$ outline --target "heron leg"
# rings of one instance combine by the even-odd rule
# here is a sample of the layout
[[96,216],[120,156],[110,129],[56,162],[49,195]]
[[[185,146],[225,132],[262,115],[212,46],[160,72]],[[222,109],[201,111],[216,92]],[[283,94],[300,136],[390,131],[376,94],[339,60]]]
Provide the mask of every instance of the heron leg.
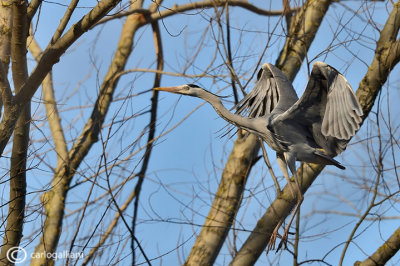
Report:
[[[285,155],[281,153],[277,153],[277,160],[278,164],[280,167],[289,187],[293,198],[296,196],[295,192],[290,180],[290,177],[288,172],[286,160]],[[267,253],[269,252],[268,251],[275,248],[275,245],[276,239],[278,235],[278,231],[285,219],[283,218],[282,218],[277,225],[273,231],[270,238],[267,248]],[[284,239],[287,238],[287,232],[289,230],[285,230],[285,234],[280,238]],[[280,247],[282,242],[282,240],[279,245]],[[286,238],[285,236],[286,233]]]
[[[286,248],[289,231],[290,228],[295,216],[297,214],[304,197],[303,196],[296,169],[296,163],[295,165],[296,159],[295,154],[288,152],[283,153],[285,154],[277,153],[277,160],[287,181],[289,187],[294,199],[296,196],[292,186],[287,168],[288,166],[294,177],[297,189],[297,201],[292,215],[287,226],[286,227],[282,236],[281,237],[281,241],[278,246],[277,251],[279,251],[284,244]],[[275,228],[270,238],[268,245],[267,252],[275,247],[275,242],[278,235],[278,231],[284,220],[283,218]]]
[[261,138],[259,138],[260,145],[262,149],[264,160],[268,168],[275,185],[276,191],[278,196],[279,194],[280,196],[281,191],[280,187],[274,172],[269,161],[267,153],[263,142]]
[[293,187],[291,183],[289,174],[287,168],[287,164],[284,155],[280,153],[277,153],[277,160],[278,164],[280,167],[286,180],[291,192],[293,197],[295,197],[295,193]]
[[277,252],[284,244],[286,248],[286,246],[289,230],[292,223],[297,213],[304,198],[298,178],[295,163],[296,159],[294,154],[292,153],[284,153],[285,159],[287,163],[289,168],[293,175],[297,186],[298,197],[297,198],[297,202],[292,215],[287,226],[286,227],[281,239],[281,241],[278,247]]
[[296,158],[294,154],[289,152],[285,152],[284,155],[285,160],[291,172],[294,177],[297,188],[298,198],[297,197],[298,202],[302,201],[303,199],[303,195],[301,189],[301,188],[297,174],[296,167]]
[[290,227],[294,219],[294,218],[298,212],[299,209],[302,202],[302,200],[297,202],[293,213],[289,221],[288,225],[287,225],[283,234],[281,238],[281,242],[279,244],[276,252],[278,252],[281,248],[284,245],[286,249],[287,245],[288,235]]

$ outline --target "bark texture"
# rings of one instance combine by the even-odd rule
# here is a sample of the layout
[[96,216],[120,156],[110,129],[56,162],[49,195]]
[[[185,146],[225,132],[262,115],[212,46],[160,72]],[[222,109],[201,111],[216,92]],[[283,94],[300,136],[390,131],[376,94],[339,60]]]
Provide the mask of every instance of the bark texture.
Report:
[[12,22],[12,12],[11,8],[12,6],[11,2],[13,1],[10,0],[6,1],[1,1],[0,8],[0,58],[1,62],[5,65],[4,67],[7,75],[8,70],[8,66],[10,61],[11,49]]
[[[5,262],[10,265],[14,265],[14,261],[8,261],[8,258],[12,258],[15,256],[7,256],[11,249],[18,247],[23,235],[23,229],[25,209],[26,187],[26,168],[29,139],[30,113],[30,100],[25,105],[17,121],[14,133],[11,158],[10,179],[10,198],[9,209],[7,217],[6,231],[4,237],[0,255],[0,261]],[[11,44],[12,75],[16,93],[19,92],[26,81],[28,76],[26,54],[26,39],[28,30],[27,15],[27,1],[19,1],[13,3],[12,7],[13,21]]]
[[[0,74],[5,78],[7,77],[8,73],[9,66],[11,53],[11,47],[12,25],[13,22],[12,17],[12,13],[11,6],[12,0],[8,0],[6,1],[2,1],[0,7],[0,62],[1,66],[0,66],[2,70]],[[4,99],[0,99],[0,116],[2,112],[3,100]],[[2,88],[2,91],[6,89]]]

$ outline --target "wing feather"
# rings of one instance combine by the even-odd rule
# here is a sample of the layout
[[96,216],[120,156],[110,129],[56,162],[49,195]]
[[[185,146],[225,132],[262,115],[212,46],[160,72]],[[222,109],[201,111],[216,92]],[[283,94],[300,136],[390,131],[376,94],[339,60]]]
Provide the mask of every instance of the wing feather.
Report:
[[[327,104],[331,104],[331,111],[333,111],[333,119],[332,121],[328,121],[329,124],[330,125],[328,126],[333,128],[333,132],[332,136],[336,136],[339,138],[341,138],[340,126],[338,112],[340,111],[338,107],[338,101],[337,103],[338,98],[335,92],[333,92],[330,96],[328,93],[328,100]],[[332,95],[334,97],[329,97]]]
[[[326,119],[328,119],[328,121],[332,121],[333,119],[333,112],[330,112],[331,105],[327,105],[326,108]],[[321,127],[321,131],[324,132],[328,132],[328,131],[330,128],[329,124],[327,123],[323,123]]]
[[[235,113],[243,116],[255,118],[256,117],[263,117],[269,115],[273,112],[278,113],[282,113],[291,107],[298,99],[297,95],[290,81],[283,72],[273,65],[266,63],[261,68],[257,76],[257,81],[253,89],[235,106],[231,109],[236,109]],[[234,130],[234,126],[230,124],[226,132],[222,136],[229,134]]]
[[350,139],[360,127],[362,112],[361,106],[358,101],[345,77],[335,70],[336,69],[330,68],[335,71],[334,76],[331,80],[328,80],[328,88],[327,107],[326,107],[322,122],[322,134],[327,137],[331,136],[338,139]]
[[266,96],[268,97],[265,99],[273,99],[271,100],[265,100],[265,104],[266,106],[264,110],[266,112],[271,112],[271,109],[272,111],[275,105],[274,101],[272,100],[274,99],[273,94],[274,96],[273,92],[273,88],[269,89]]
[[[330,84],[328,86],[327,105],[322,122],[322,134],[325,136],[331,136],[340,139],[350,139],[360,127],[362,110],[353,91],[344,76],[337,72],[332,80],[327,82]],[[346,134],[343,129],[344,129],[352,134]]]
[[346,97],[342,97],[344,96],[342,95],[340,102],[341,117],[342,121],[343,131],[343,137],[344,139],[348,139],[353,135],[351,131],[351,125],[349,121],[349,119],[350,117],[348,113],[348,109],[346,105]]
[[248,93],[235,107],[237,111],[235,113],[251,117],[258,117],[270,114],[278,106],[281,112],[285,111],[291,107],[298,99],[297,95],[291,83],[285,75],[276,67],[268,63],[263,65],[258,75],[258,79],[253,90]]
[[347,97],[343,97],[343,119],[347,136],[346,135],[345,139],[348,139],[355,135],[356,130],[352,125],[350,121],[352,119],[350,114],[351,110],[347,104],[348,100],[347,101]]
[[353,136],[355,134],[356,130],[352,122],[353,119],[351,115],[352,111],[351,105],[349,105],[349,101],[348,97],[344,97],[343,100],[343,108],[345,109],[344,113],[346,117],[345,116],[346,128],[349,136]]
[[336,69],[322,62],[316,62],[313,67],[311,75],[305,91],[301,98],[290,108],[273,119],[272,124],[277,123],[288,123],[297,124],[299,129],[305,130],[311,127],[314,140],[319,146],[323,148],[330,154],[334,155],[343,151],[346,146],[346,141],[352,137],[360,127],[362,120],[361,116],[363,115],[362,109],[351,87],[348,83],[344,76],[339,73]]

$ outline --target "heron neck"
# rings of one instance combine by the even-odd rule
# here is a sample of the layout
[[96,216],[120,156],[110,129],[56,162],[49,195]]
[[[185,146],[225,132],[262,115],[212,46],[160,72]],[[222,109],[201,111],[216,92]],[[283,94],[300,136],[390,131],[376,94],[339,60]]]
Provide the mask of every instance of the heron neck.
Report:
[[204,91],[204,94],[198,96],[201,98],[211,104],[212,106],[218,114],[220,116],[225,120],[230,123],[241,128],[243,128],[251,131],[255,131],[255,124],[253,120],[253,119],[235,114],[229,111],[222,103],[219,97],[207,91]]

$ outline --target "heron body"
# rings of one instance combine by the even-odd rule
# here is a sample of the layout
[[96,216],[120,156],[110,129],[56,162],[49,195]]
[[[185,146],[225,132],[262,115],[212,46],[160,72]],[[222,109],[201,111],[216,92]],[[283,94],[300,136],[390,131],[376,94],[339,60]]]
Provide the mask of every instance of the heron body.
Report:
[[[360,127],[363,113],[360,105],[345,77],[332,67],[322,62],[315,62],[307,86],[303,94],[299,99],[290,81],[279,69],[271,64],[263,64],[257,76],[257,81],[254,87],[236,106],[237,111],[233,113],[224,107],[218,96],[193,84],[189,84],[173,87],[153,88],[157,90],[166,91],[200,98],[210,103],[219,115],[228,122],[236,126],[256,135],[276,151],[278,163],[294,196],[294,191],[291,185],[287,167],[293,175],[298,188],[298,203],[295,209],[295,213],[303,198],[297,175],[295,161],[318,164],[333,165],[341,169],[346,169],[340,163],[332,158],[345,150],[348,141]],[[286,237],[293,216],[285,232]]]
[[277,67],[267,63],[263,65],[257,76],[257,81],[253,90],[244,97],[237,105],[237,113],[232,113],[224,107],[218,96],[193,84],[188,84],[175,87],[165,87],[156,89],[201,98],[209,102],[220,116],[230,123],[257,135],[277,152],[278,162],[284,173],[287,165],[294,175],[296,161],[301,161],[309,163],[328,164],[344,169],[342,165],[332,158],[344,150],[347,142],[355,133],[359,129],[363,113],[358,101],[346,79],[337,70],[323,62],[316,62],[313,67],[307,87],[301,98],[299,99],[290,81]]

